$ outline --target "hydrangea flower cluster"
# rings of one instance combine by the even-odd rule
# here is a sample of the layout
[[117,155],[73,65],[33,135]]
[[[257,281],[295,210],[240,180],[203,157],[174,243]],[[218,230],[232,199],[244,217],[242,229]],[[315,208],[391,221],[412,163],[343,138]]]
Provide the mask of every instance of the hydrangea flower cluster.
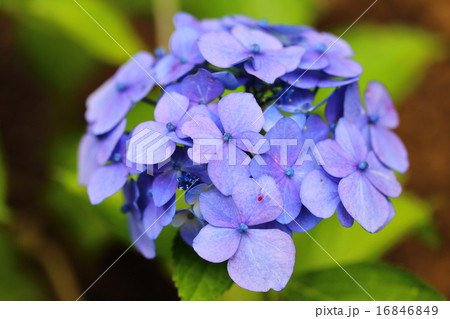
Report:
[[[88,127],[79,147],[79,183],[87,186],[89,198],[94,206],[122,189],[125,196],[123,211],[127,215],[131,236],[137,248],[145,258],[155,258],[155,240],[167,225],[179,227],[181,237],[205,260],[216,263],[227,261],[229,275],[237,285],[253,291],[282,290],[293,272],[296,251],[291,233],[308,231],[335,213],[343,227],[351,227],[355,221],[369,232],[377,232],[387,225],[395,213],[389,198],[400,196],[401,188],[393,171],[404,173],[408,168],[407,150],[392,130],[398,126],[399,119],[389,94],[379,82],[370,82],[361,101],[358,83],[363,68],[351,58],[353,51],[345,41],[333,35],[302,26],[272,25],[243,16],[229,16],[219,19],[198,20],[187,13],[178,13],[174,19],[176,29],[170,39],[170,52],[138,53],[88,98],[86,116]],[[149,121],[144,121],[127,132],[126,115],[138,101],[149,102]],[[188,207],[177,210],[176,190],[181,189]],[[148,97],[153,88],[162,90],[155,104]],[[326,89],[328,94],[317,94]]]

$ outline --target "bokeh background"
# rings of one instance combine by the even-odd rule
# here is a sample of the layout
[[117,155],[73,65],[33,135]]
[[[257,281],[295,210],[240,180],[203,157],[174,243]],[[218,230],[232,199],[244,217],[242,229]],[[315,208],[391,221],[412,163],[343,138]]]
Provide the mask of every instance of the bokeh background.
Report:
[[[0,300],[74,300],[130,245],[125,217],[120,211],[121,193],[95,207],[90,205],[85,190],[76,183],[76,153],[79,140],[85,128],[84,111],[86,97],[129,58],[72,0],[0,0]],[[404,188],[404,194],[394,202],[398,214],[391,224],[378,234],[367,234],[357,225],[349,229],[340,228],[334,218],[322,222],[311,233],[343,266],[358,262],[381,261],[396,265],[416,275],[450,299],[450,134],[449,130],[450,72],[449,46],[450,42],[450,2],[446,0],[379,0],[358,23],[343,36],[357,52],[355,58],[364,66],[361,88],[371,79],[383,82],[391,92],[400,113],[401,125],[397,131],[410,151],[411,170],[401,178]],[[363,0],[214,0],[77,0],[130,54],[143,49],[152,50],[157,46],[167,47],[168,38],[173,30],[172,15],[182,9],[201,18],[241,13],[275,23],[306,24],[340,35],[373,1]],[[88,300],[175,300],[179,298],[172,278],[172,257],[171,246],[176,230],[169,226],[157,241],[158,257],[148,262],[131,249],[83,297]],[[335,266],[334,262],[304,234],[297,234],[295,238],[297,249],[296,275]],[[258,300],[286,299],[283,293],[250,293],[233,285],[219,300],[243,299]],[[150,118],[148,106],[138,105],[130,116],[131,125]]]

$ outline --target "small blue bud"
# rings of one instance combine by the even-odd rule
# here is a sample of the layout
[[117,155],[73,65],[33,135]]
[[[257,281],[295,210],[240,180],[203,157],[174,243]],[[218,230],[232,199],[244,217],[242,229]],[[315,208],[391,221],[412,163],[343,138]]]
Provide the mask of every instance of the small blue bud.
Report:
[[255,54],[256,54],[260,53],[261,49],[259,45],[255,43],[256,44],[252,44],[251,47],[251,52]]
[[152,189],[148,189],[146,194],[147,194],[148,197],[152,197],[153,196],[152,191]]
[[121,206],[121,211],[124,213],[126,213],[130,211],[130,205],[126,203]]
[[112,161],[118,163],[116,162],[120,162],[122,158],[122,155],[119,153],[114,153],[112,157]]
[[285,171],[285,175],[289,177],[293,176],[294,174],[294,169],[292,168],[287,168]]
[[185,57],[181,56],[180,58],[179,56],[179,61],[182,65],[183,64],[187,63],[187,59]]
[[324,43],[319,43],[316,48],[320,53],[324,53],[327,49],[327,45]]
[[173,131],[175,130],[175,126],[172,122],[168,122],[166,125],[167,130],[169,131]]
[[374,124],[378,121],[379,117],[377,114],[371,114],[369,117],[369,123]]
[[118,82],[117,84],[116,82],[116,87],[117,91],[122,92],[125,90],[126,90],[126,85],[124,83],[120,82]]
[[157,47],[154,52],[156,57],[159,58],[160,58],[164,55],[165,51],[163,47]]
[[224,141],[228,141],[232,139],[233,138],[231,134],[229,133],[225,133],[223,139],[224,137]]
[[239,227],[237,229],[239,233],[243,233],[247,231],[248,230],[248,226],[245,224],[241,223]]
[[365,161],[361,161],[358,165],[358,169],[362,171],[366,170],[368,167],[369,166],[367,162]]
[[335,131],[337,124],[335,123],[330,123],[329,126],[330,129],[333,133]]

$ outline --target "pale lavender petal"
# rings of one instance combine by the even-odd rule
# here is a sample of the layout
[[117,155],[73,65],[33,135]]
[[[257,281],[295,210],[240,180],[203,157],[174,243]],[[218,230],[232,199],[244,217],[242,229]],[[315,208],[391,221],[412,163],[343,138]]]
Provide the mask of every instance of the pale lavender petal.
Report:
[[365,174],[372,184],[382,193],[387,196],[392,197],[398,197],[402,190],[401,186],[392,170],[387,168],[379,162],[374,153],[370,151],[367,157],[368,168],[365,172]]
[[300,192],[300,197],[303,205],[307,207],[311,213],[320,218],[328,218],[332,216],[336,210],[337,206],[340,202],[338,191],[338,185],[324,174],[321,170],[314,170],[307,175],[303,180]]
[[361,100],[359,88],[358,83],[352,83],[346,87],[345,92],[344,99],[343,114],[346,120],[356,126],[360,129],[367,123],[367,117]]
[[279,189],[282,195],[283,201],[284,202],[283,211],[276,220],[283,224],[287,224],[297,217],[300,212],[302,206],[299,193],[300,191],[295,182],[290,177],[284,176],[278,183]]
[[111,103],[117,98],[118,93],[116,87],[116,82],[114,78],[110,78],[92,93],[88,97],[86,101],[86,108],[85,117],[88,122],[93,122],[97,120],[102,113],[105,106]]
[[206,104],[212,101],[220,96],[224,91],[224,85],[221,81],[217,79],[209,72],[201,68],[198,72],[192,75],[189,75],[183,79],[181,86],[181,93],[189,98],[189,100],[198,103]]
[[270,150],[266,154],[272,157],[276,163],[282,166],[292,166],[297,159],[300,153],[303,142],[300,128],[295,121],[288,117],[284,117],[275,124],[265,136],[271,145]]
[[356,126],[349,121],[345,119],[341,119],[338,124],[335,131],[335,140],[339,145],[354,161],[359,162],[365,159],[367,154],[367,146],[365,141],[362,135]]
[[322,219],[314,215],[305,207],[303,207],[297,218],[289,223],[288,226],[292,231],[299,233],[306,232],[310,230],[316,226]]
[[173,20],[174,25],[176,28],[185,27],[192,27],[196,28],[200,27],[200,23],[199,22],[195,17],[190,14],[186,12],[178,12],[174,15]]
[[213,160],[208,163],[208,173],[211,180],[216,187],[225,195],[231,195],[233,188],[242,181],[250,177],[249,167],[250,159],[247,154],[234,146],[234,151],[229,151],[231,148],[224,144],[223,151],[223,158],[220,160]]
[[291,237],[282,231],[275,229],[271,230],[249,229],[246,234],[242,237],[238,250],[228,263],[228,272],[232,280],[241,287],[248,290],[265,292],[272,288],[277,291],[282,290],[286,285],[293,271],[295,260],[295,247]]
[[377,125],[371,125],[370,130],[371,143],[373,150],[382,163],[400,173],[404,173],[408,170],[409,166],[408,153],[403,143],[397,135],[391,131],[387,129]]
[[275,37],[261,30],[249,28],[242,25],[236,25],[231,31],[232,35],[248,50],[252,50],[252,45],[257,44],[262,52],[269,50],[281,50],[283,47],[282,43]]
[[173,154],[176,148],[176,144],[171,137],[167,136],[167,129],[165,124],[157,122],[150,121],[139,124],[133,131],[129,142],[126,159],[132,163],[141,164],[146,164],[150,165],[164,162]]
[[387,219],[383,225],[377,230],[377,232],[381,230],[388,225],[395,216],[395,209],[392,203],[388,199],[389,209],[389,215]]
[[142,217],[143,229],[142,233],[149,238],[153,240],[157,238],[163,229],[163,225],[159,222],[158,218],[160,217],[159,212],[160,209],[155,206],[153,200],[150,200],[147,206],[142,213]]
[[87,187],[89,198],[92,204],[96,205],[100,203],[105,199],[113,195],[121,189],[125,184],[127,180],[128,175],[128,171],[126,167],[121,163],[114,163],[97,169],[94,173],[90,179]]
[[89,131],[96,135],[100,135],[108,132],[116,126],[125,116],[131,108],[133,104],[126,95],[125,93],[118,93],[113,97],[102,105],[97,118],[95,122],[90,123],[89,127]]
[[210,224],[214,226],[221,227],[236,228],[242,223],[242,219],[238,210],[232,198],[225,196],[218,191],[213,190],[205,193],[200,194],[199,198],[200,204],[200,209],[203,216],[206,221]]
[[172,170],[166,172],[156,176],[153,183],[153,190],[152,188],[155,204],[158,207],[160,207],[167,203],[174,195],[176,191],[178,186],[178,182],[177,177],[181,176],[181,172]]
[[176,198],[174,193],[174,196],[165,204],[161,207],[157,207],[158,221],[162,226],[166,226],[170,224],[172,221],[176,211]]
[[271,148],[266,138],[262,135],[258,133],[251,131],[245,131],[234,135],[233,138],[235,139],[237,147],[238,147],[244,151],[249,152],[253,154],[262,154],[267,152]]
[[234,37],[229,32],[210,32],[201,36],[198,43],[199,48],[204,58],[213,65],[223,68],[228,68],[235,64],[242,62],[250,57],[249,51]]
[[393,129],[397,127],[399,123],[399,117],[392,100],[386,88],[379,82],[373,81],[369,82],[364,96],[369,115],[374,115],[378,117],[377,124]]
[[269,59],[282,65],[285,69],[284,73],[290,72],[295,70],[298,66],[301,58],[305,51],[305,49],[301,47],[295,46],[289,46],[291,47],[286,47],[280,50],[272,50],[264,52],[264,56]]
[[152,259],[156,256],[156,251],[154,241],[145,236],[140,237],[143,232],[142,224],[139,219],[132,214],[133,213],[128,213],[127,216],[130,234],[132,242],[135,243],[134,245],[139,252],[147,259]]
[[327,73],[333,76],[340,77],[354,77],[358,76],[362,74],[363,70],[360,64],[355,61],[350,59],[333,56],[332,58],[328,58],[328,64],[323,70]]
[[105,164],[108,161],[117,145],[125,130],[126,126],[126,119],[124,119],[110,132],[106,136],[102,136],[98,143],[99,145],[97,157],[97,162],[101,165]]
[[251,175],[255,178],[259,177],[263,175],[268,175],[274,178],[277,183],[284,175],[285,177],[285,172],[284,168],[274,161],[272,157],[264,154],[260,156],[255,156],[251,161],[249,167]]
[[102,164],[98,162],[97,156],[98,154],[99,143],[98,138],[89,133],[85,133],[82,138],[79,145],[77,159],[78,157],[78,170],[77,168],[78,176],[78,183],[81,185],[87,185],[92,175],[97,168]]
[[161,85],[165,85],[180,78],[188,72],[194,67],[194,64],[187,62],[182,64],[177,57],[172,54],[168,54],[162,58],[158,61],[153,69],[154,79]]
[[218,263],[225,261],[231,258],[237,251],[241,241],[241,234],[236,229],[224,228],[220,228],[209,225],[206,225],[193,240],[193,247],[194,249],[200,257],[211,262]]
[[154,115],[155,120],[164,124],[171,123],[176,126],[180,120],[185,114],[188,108],[189,104],[189,99],[183,95],[174,92],[170,93],[165,93],[160,99],[157,104],[155,108]]
[[263,127],[264,131],[268,132],[278,121],[284,117],[285,116],[281,113],[276,105],[271,105],[264,110],[264,123]]
[[369,232],[376,232],[386,221],[389,215],[389,206],[386,197],[380,193],[360,171],[355,171],[354,173],[344,178],[339,182],[338,189],[341,200],[343,205],[350,215],[365,229]]
[[312,51],[310,52],[306,52],[301,58],[300,65],[299,63],[299,68],[307,70],[320,70],[324,68],[328,65],[328,62],[326,56],[319,52]]
[[308,71],[300,69],[296,70],[286,74],[281,77],[281,79],[289,84],[293,85],[295,87],[303,89],[311,89],[316,88],[319,84],[321,80],[322,76],[315,71]]
[[318,82],[317,86],[320,88],[333,88],[341,86],[343,86],[354,83],[360,80],[360,78],[358,77],[354,77],[346,79],[339,79],[328,77],[324,78],[321,78]]
[[316,145],[324,161],[323,167],[326,172],[335,177],[343,177],[347,176],[356,170],[356,166],[358,165],[358,162],[351,158],[339,145],[336,141],[328,139],[320,142]]
[[243,93],[239,92],[237,93],[230,93],[221,99],[218,104],[218,108],[219,116],[224,128],[225,132],[232,134],[236,134],[245,131],[251,131],[258,132],[261,130],[264,123],[264,118],[260,107],[251,93]]
[[350,216],[350,215],[344,207],[341,202],[340,202],[337,207],[337,216],[342,226],[349,228],[350,227],[354,224],[354,220],[352,216]]
[[269,58],[264,55],[255,55],[252,62],[246,62],[244,65],[245,70],[249,73],[257,77],[267,83],[272,84],[278,78],[286,73],[284,66],[277,62]]
[[264,175],[254,179],[249,179],[241,181],[233,190],[232,197],[242,215],[244,224],[248,226],[261,224],[275,220],[282,213],[283,201],[282,196],[274,179],[266,175]]
[[184,61],[189,63],[196,64],[200,63],[204,61],[203,57],[200,52],[197,44],[200,33],[196,29],[189,27],[182,27],[176,29],[171,36],[169,45],[172,52],[180,61],[182,63]]
[[316,143],[327,138],[328,138],[330,131],[328,125],[324,122],[320,116],[316,114],[311,114],[307,119],[304,127],[303,128],[303,140],[312,139]]

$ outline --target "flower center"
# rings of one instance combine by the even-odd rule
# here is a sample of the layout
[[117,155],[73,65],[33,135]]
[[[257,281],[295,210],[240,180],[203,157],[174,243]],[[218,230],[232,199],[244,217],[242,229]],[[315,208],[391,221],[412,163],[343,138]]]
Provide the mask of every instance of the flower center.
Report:
[[168,122],[166,125],[167,130],[169,131],[173,131],[175,130],[175,126],[172,122]]
[[361,161],[360,163],[359,161],[358,168],[359,170],[363,171],[367,169],[369,165],[368,164],[366,161]]
[[369,117],[369,123],[374,124],[378,121],[379,117],[377,114],[371,114]]
[[147,194],[148,197],[152,197],[153,196],[152,191],[152,189],[148,189],[146,194]]
[[178,163],[173,163],[172,168],[173,170],[177,171],[181,170],[181,165]]
[[165,52],[163,47],[157,47],[154,52],[157,58],[161,58],[164,54]]
[[287,168],[285,171],[285,175],[289,177],[293,176],[294,174],[294,169],[292,168]]
[[122,155],[119,153],[114,153],[112,157],[112,161],[118,163],[116,162],[120,162],[122,158]]
[[117,91],[122,92],[125,90],[126,90],[126,85],[124,83],[120,82],[118,82],[117,84],[116,82],[116,87]]
[[121,206],[121,211],[124,213],[126,213],[130,211],[130,205],[126,203]]
[[242,223],[241,223],[239,227],[237,229],[239,233],[244,233],[248,230],[248,226],[246,224]]
[[179,56],[179,61],[182,65],[183,64],[187,63],[187,59],[185,57],[181,56],[180,58]]
[[251,45],[251,52],[255,54],[256,54],[260,53],[261,49],[259,45],[255,43]]
[[330,123],[329,126],[330,129],[333,133],[335,131],[337,124],[335,123]]
[[232,139],[233,138],[231,133],[225,133],[223,137],[224,139],[224,141],[228,141]]
[[324,43],[319,43],[316,48],[320,53],[324,53],[327,49],[327,45]]
[[182,172],[180,177],[177,178],[178,184],[178,188],[183,190],[187,190],[200,183],[199,178],[195,176],[190,174],[191,173]]

